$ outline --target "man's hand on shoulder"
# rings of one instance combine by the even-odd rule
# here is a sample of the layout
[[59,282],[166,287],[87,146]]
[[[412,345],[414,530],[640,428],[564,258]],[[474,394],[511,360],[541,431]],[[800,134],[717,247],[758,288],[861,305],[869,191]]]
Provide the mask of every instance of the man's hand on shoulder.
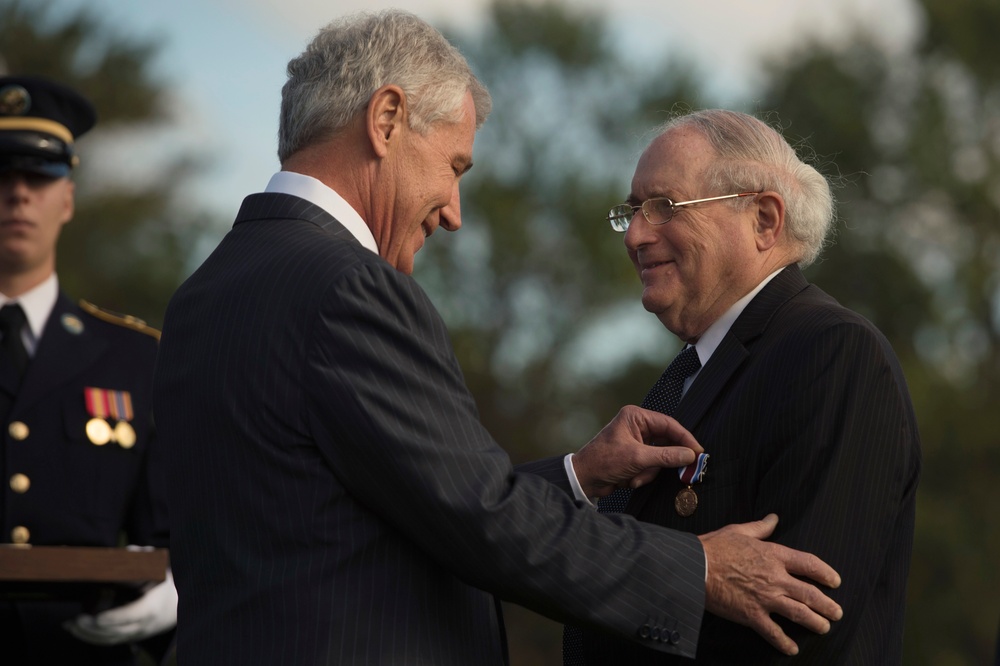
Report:
[[839,605],[814,586],[795,577],[805,577],[829,588],[840,587],[840,575],[821,560],[813,555],[762,540],[772,535],[779,518],[771,513],[761,521],[728,526],[699,537],[705,550],[708,569],[706,584],[706,611],[754,629],[772,645],[786,655],[798,654],[798,647],[771,617],[770,613],[777,613],[819,634],[826,634],[830,629],[830,620],[840,620],[843,614]]
[[704,451],[692,434],[672,418],[660,413],[632,406],[622,408],[614,419],[572,458],[574,470],[582,488],[588,497],[601,497],[609,494],[617,488],[627,486],[636,488],[651,482],[662,467],[681,467],[694,462],[697,454]]

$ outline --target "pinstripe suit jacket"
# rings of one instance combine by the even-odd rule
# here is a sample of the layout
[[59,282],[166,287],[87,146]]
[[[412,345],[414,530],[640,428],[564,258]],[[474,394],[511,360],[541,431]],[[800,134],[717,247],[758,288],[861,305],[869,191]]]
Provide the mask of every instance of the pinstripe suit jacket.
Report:
[[536,475],[514,472],[506,455],[480,425],[441,319],[416,283],[367,250],[325,212],[305,200],[285,194],[260,194],[247,197],[232,231],[174,296],[167,310],[154,384],[154,407],[160,435],[169,448],[171,555],[179,596],[178,657],[185,666],[231,664],[386,664],[483,665],[504,663],[505,643],[493,594],[561,620],[596,626],[635,640],[660,625],[678,629],[681,641],[654,645],[660,652],[693,655],[703,608],[703,552],[695,536],[642,525],[628,517],[610,519],[575,504],[564,492]]
[[[910,399],[899,364],[886,339],[864,318],[848,310],[806,280],[793,265],[774,278],[744,310],[688,390],[674,416],[697,436],[711,457],[704,480],[697,488],[701,503],[692,517],[679,517],[673,499],[682,486],[676,474],[661,474],[655,483],[633,493],[626,511],[644,521],[701,534],[732,523],[756,520],[773,511],[780,517],[774,540],[817,555],[842,573],[842,587],[829,594],[843,606],[845,616],[825,637],[785,623],[801,651],[795,663],[887,666],[901,663],[905,590],[913,540],[915,495],[920,466],[919,437]],[[751,630],[706,613],[698,648],[698,664],[773,664],[787,660]],[[686,664],[691,662],[656,653],[592,632],[584,638],[592,664]]]

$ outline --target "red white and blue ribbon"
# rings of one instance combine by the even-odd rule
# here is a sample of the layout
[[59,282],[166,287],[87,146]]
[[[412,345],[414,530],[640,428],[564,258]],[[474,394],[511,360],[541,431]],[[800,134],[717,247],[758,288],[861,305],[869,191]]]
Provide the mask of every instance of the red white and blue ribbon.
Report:
[[701,481],[706,469],[709,454],[702,453],[698,455],[695,463],[686,466],[678,470],[680,480],[688,486]]
[[96,418],[131,421],[134,416],[130,392],[90,387],[85,387],[84,391],[87,410],[90,415]]

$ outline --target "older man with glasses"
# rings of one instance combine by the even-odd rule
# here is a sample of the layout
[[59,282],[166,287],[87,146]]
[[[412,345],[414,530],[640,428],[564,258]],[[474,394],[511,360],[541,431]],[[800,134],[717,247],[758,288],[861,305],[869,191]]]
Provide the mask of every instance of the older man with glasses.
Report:
[[[872,324],[807,282],[801,271],[818,257],[832,225],[835,205],[826,179],[805,163],[776,131],[750,115],[713,109],[682,116],[666,124],[640,158],[626,203],[611,208],[607,220],[619,232],[642,283],[642,302],[683,344],[682,352],[647,397],[645,405],[670,413],[694,434],[706,450],[700,461],[676,474],[661,474],[653,483],[634,491],[620,490],[598,503],[602,512],[622,511],[640,520],[701,535],[708,558],[712,558],[711,533],[725,525],[773,513],[781,518],[772,538],[779,543],[816,554],[842,573],[843,584],[829,594],[842,605],[845,617],[825,634],[813,634],[778,620],[798,645],[800,663],[886,666],[901,663],[905,592],[913,539],[916,488],[920,469],[919,437],[909,394],[899,363],[887,340]],[[785,656],[709,601],[698,644],[696,663],[783,664]],[[687,660],[660,654],[606,634],[566,627],[565,664],[688,664]],[[706,587],[710,598],[728,572],[709,567]]]

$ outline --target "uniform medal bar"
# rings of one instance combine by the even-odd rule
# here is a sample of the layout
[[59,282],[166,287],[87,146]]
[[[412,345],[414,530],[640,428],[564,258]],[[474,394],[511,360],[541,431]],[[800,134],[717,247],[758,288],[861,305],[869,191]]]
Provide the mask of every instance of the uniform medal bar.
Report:
[[[86,433],[88,438],[94,445],[102,446],[111,441],[118,443],[123,449],[130,449],[136,442],[136,433],[129,422],[134,415],[130,392],[87,387],[83,390],[87,411],[92,417],[86,424]],[[113,428],[111,421],[116,422]]]
[[706,470],[709,453],[698,454],[696,462],[678,470],[680,480],[687,485],[678,492],[675,498],[675,509],[680,517],[690,517],[698,507],[698,496],[692,486],[701,481]]

